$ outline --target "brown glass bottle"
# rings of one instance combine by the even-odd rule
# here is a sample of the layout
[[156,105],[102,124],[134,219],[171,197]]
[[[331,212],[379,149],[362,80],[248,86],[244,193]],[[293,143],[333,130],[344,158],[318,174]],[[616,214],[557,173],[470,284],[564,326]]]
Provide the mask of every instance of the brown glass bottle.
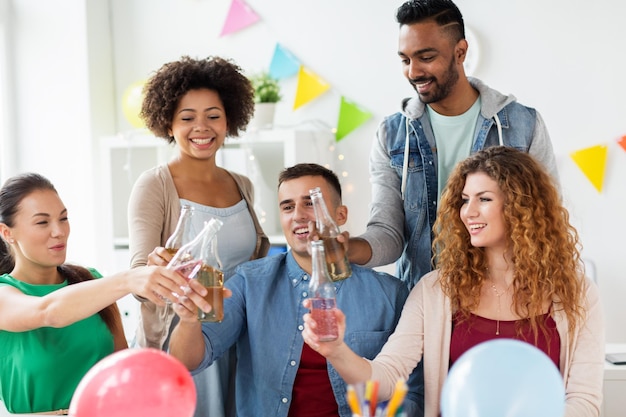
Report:
[[352,273],[351,266],[346,255],[344,246],[337,240],[337,236],[341,233],[339,228],[329,213],[320,188],[317,187],[310,190],[311,199],[314,209],[316,220],[316,226],[320,238],[323,242],[326,262],[330,278],[334,281],[342,280],[350,277]]

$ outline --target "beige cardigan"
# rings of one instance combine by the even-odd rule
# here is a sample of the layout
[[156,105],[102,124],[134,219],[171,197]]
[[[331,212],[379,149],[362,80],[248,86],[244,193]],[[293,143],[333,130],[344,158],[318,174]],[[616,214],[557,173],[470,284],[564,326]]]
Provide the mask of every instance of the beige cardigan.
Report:
[[[386,398],[390,396],[399,377],[405,379],[424,355],[425,407],[425,417],[437,417],[440,413],[440,400],[443,384],[448,372],[452,316],[449,299],[443,294],[439,281],[438,271],[432,271],[421,279],[409,295],[396,329],[377,357],[372,362],[372,379],[380,381],[380,398]],[[605,344],[603,315],[597,287],[589,281],[586,290],[587,314],[586,319],[573,335],[569,335],[566,317],[557,303],[553,304],[554,317],[561,340],[560,351],[560,371],[564,379],[566,395],[565,417],[586,417],[599,416],[602,398],[602,390],[604,366],[604,348]]]
[[[131,258],[131,268],[146,265],[148,256],[157,246],[163,246],[175,228],[180,214],[180,200],[168,167],[164,164],[143,172],[134,185],[129,199],[128,212],[129,246]],[[170,325],[175,314],[171,305],[159,307],[149,301],[143,301],[140,308],[141,319],[136,335],[136,343],[142,347],[150,347],[162,349],[169,332]],[[262,229],[253,208],[253,187],[251,181],[246,177],[229,171],[246,202],[256,230],[257,241],[251,259],[255,259],[265,256],[270,248],[269,240]]]

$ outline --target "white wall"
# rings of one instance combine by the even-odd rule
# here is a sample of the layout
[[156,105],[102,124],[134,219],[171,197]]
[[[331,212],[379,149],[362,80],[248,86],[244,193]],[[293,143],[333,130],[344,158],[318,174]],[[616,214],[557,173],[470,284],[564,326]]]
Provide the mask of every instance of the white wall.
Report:
[[[277,122],[282,125],[299,125],[315,119],[329,126],[335,126],[341,94],[374,113],[374,118],[338,144],[338,153],[345,154],[345,161],[338,161],[336,168],[349,174],[343,181],[351,217],[348,229],[355,235],[365,230],[370,194],[367,169],[369,148],[378,120],[397,109],[401,98],[412,93],[402,76],[397,55],[397,27],[393,15],[400,1],[324,0],[303,3],[286,0],[248,0],[248,4],[261,16],[261,21],[242,31],[222,38],[218,37],[231,0],[14,0],[16,35],[16,120],[20,170],[35,169],[47,175],[56,183],[71,213],[73,224],[72,256],[84,262],[95,262],[97,249],[96,222],[102,222],[103,206],[94,187],[101,182],[90,175],[99,157],[96,144],[100,136],[131,129],[121,112],[120,96],[131,83],[145,78],[165,62],[187,54],[194,56],[221,55],[235,59],[247,72],[268,68],[276,41],[287,47],[306,66],[330,83],[333,89],[317,100],[292,112],[295,79],[283,81],[286,99],[278,107]],[[626,154],[614,141],[625,133],[626,85],[622,79],[626,58],[622,52],[626,29],[621,20],[626,13],[626,4],[618,0],[601,0],[591,3],[580,0],[512,0],[457,0],[467,22],[475,31],[481,55],[475,74],[500,91],[514,93],[522,103],[536,107],[542,113],[551,133],[562,179],[563,194],[584,245],[584,255],[595,261],[607,318],[607,337],[610,342],[626,342],[626,331],[620,319],[625,316],[626,260],[622,236],[626,236]],[[568,156],[571,151],[598,144],[609,144],[609,157],[603,193],[596,192]]]

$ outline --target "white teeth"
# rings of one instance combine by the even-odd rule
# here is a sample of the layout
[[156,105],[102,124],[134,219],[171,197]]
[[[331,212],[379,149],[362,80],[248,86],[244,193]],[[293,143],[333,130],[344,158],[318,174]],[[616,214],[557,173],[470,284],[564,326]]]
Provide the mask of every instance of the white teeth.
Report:
[[294,233],[297,234],[304,234],[309,232],[308,226],[303,228],[299,228],[294,230]]
[[191,139],[192,142],[199,145],[205,145],[211,142],[213,140],[211,139]]
[[480,229],[486,227],[486,224],[474,224],[469,226],[471,230],[475,230]]

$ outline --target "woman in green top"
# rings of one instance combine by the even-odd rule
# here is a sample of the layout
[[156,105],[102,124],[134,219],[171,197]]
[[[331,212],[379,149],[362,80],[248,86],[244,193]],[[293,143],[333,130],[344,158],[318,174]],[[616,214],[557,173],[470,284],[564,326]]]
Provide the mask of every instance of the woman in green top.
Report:
[[120,315],[115,303],[120,298],[130,293],[138,294],[157,304],[164,304],[163,298],[175,293],[179,295],[186,282],[182,276],[163,267],[143,267],[102,278],[97,272],[74,265],[65,264],[67,242],[70,230],[67,211],[52,184],[41,175],[29,173],[10,178],[0,190],[0,301],[0,398],[10,413],[48,412],[68,408],[75,389],[84,375],[96,362],[115,351],[127,348]]

